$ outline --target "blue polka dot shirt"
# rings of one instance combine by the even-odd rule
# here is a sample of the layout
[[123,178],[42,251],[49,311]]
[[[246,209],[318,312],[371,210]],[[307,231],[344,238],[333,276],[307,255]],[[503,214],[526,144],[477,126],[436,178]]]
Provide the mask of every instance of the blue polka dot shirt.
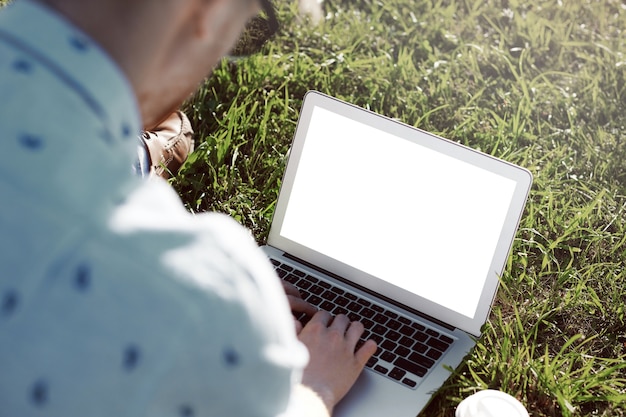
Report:
[[85,416],[258,417],[290,415],[292,391],[307,360],[307,350],[297,341],[285,296],[270,266],[247,232],[229,218],[215,214],[188,215],[173,190],[163,180],[142,181],[130,169],[136,157],[136,138],[141,124],[132,90],[121,71],[90,38],[47,8],[27,0],[19,0],[0,11],[0,141],[4,155],[0,170],[0,403],[0,416]]

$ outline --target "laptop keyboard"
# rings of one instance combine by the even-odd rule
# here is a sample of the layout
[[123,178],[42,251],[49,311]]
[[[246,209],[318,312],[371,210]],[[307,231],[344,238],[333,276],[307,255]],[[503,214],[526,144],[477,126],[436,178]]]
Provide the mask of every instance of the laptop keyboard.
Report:
[[[299,289],[303,299],[315,306],[336,315],[345,313],[351,321],[359,321],[364,325],[365,329],[357,348],[370,339],[377,342],[378,346],[377,352],[371,357],[366,366],[374,371],[410,388],[415,388],[419,382],[433,366],[451,344],[453,339],[406,317],[402,316],[379,305],[315,277],[275,259],[271,259],[275,269],[280,278],[292,284]],[[306,322],[308,318],[303,316],[299,320]]]

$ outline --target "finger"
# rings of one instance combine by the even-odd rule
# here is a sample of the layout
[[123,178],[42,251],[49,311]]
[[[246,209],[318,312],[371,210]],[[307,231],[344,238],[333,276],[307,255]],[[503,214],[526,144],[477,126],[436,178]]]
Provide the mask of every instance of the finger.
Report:
[[312,317],[318,310],[316,307],[305,301],[300,298],[296,298],[289,296],[288,299],[291,311],[299,313],[304,313]]
[[303,327],[302,323],[298,320],[294,318],[294,322],[296,335],[297,335],[302,331]]
[[285,281],[280,280],[282,284],[285,292],[288,296],[290,296],[298,298],[302,298],[301,294],[297,288],[290,283]]
[[313,315],[311,319],[307,325],[313,323],[319,323],[327,327],[332,318],[331,314],[325,311],[321,310],[319,310]]
[[359,322],[354,322],[350,323],[348,328],[346,331],[346,338],[349,342],[354,343],[355,347],[357,345],[356,344],[359,340],[362,334],[363,334],[364,328],[363,324]]
[[355,358],[360,366],[364,366],[370,358],[376,351],[378,347],[375,341],[371,340],[367,340],[355,353]]
[[345,332],[348,327],[350,323],[350,321],[347,316],[343,314],[338,314],[340,315],[335,316],[331,323],[329,327],[331,329],[335,329],[343,333]]

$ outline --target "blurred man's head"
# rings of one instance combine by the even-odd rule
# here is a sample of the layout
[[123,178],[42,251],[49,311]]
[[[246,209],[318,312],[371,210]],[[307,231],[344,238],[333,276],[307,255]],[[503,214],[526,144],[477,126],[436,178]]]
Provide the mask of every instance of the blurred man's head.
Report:
[[227,54],[236,43],[247,21],[261,10],[262,0],[39,0],[60,12],[99,43],[118,64],[127,76],[136,94],[145,127],[153,126],[177,108],[198,86],[223,56]]

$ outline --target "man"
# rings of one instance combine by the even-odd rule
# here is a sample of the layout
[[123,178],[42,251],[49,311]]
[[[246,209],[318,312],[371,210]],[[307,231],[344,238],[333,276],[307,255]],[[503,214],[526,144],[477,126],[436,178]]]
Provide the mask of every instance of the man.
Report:
[[[153,126],[173,112],[236,41],[245,22],[260,10],[258,0],[17,0],[0,12],[0,138],[5,156],[0,173],[0,414],[22,416],[326,416],[348,391],[377,345],[369,341],[355,351],[363,326],[319,311],[296,335],[287,300],[278,279],[246,231],[225,216],[210,213],[193,216],[186,212],[172,189],[163,180],[143,181],[128,169],[136,159],[136,138],[142,126]],[[309,309],[288,287],[293,310]]]

